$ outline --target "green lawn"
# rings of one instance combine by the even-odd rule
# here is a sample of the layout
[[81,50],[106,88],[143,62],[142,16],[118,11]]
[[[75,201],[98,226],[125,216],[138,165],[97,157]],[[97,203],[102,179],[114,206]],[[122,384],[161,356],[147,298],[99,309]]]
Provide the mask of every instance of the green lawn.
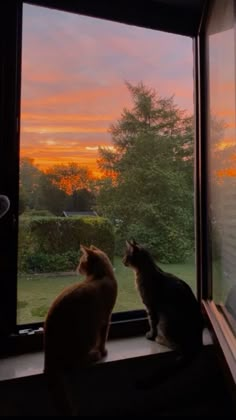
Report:
[[[53,274],[37,274],[31,275],[27,274],[18,276],[18,318],[17,320],[19,324],[32,322],[43,321],[49,305],[60,291],[67,286],[76,282],[80,281],[81,277],[73,273],[65,275],[58,273]],[[114,311],[124,311],[142,308],[143,306],[134,284],[134,276],[132,270],[125,267],[122,263],[121,258],[116,257],[114,262],[115,272],[119,286],[119,290],[117,302]],[[188,264],[180,264],[160,265],[163,269],[175,274],[186,281],[192,288],[195,292],[195,267],[193,262]]]

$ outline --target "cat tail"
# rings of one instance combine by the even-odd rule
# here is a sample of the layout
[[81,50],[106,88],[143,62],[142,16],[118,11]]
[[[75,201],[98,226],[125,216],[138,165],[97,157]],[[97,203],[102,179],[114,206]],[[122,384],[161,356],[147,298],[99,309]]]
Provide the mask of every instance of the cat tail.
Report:
[[71,416],[71,409],[67,394],[67,389],[65,377],[65,373],[60,367],[60,363],[56,363],[49,349],[45,345],[44,368],[44,376],[45,378],[47,391],[52,405],[56,415],[61,416]]
[[67,401],[65,396],[66,394],[63,375],[61,373],[60,364],[56,362],[54,353],[53,355],[52,344],[48,340],[48,336],[44,334],[44,373],[45,383],[50,400],[54,410],[55,410],[55,415],[61,415],[65,416],[70,415],[69,405]]

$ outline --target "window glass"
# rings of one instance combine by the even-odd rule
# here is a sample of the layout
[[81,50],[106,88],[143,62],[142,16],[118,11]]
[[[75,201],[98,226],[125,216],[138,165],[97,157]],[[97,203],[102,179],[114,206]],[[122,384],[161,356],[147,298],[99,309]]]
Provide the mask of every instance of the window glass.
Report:
[[126,239],[133,237],[151,251],[162,268],[183,278],[195,289],[193,199],[193,69],[192,42],[190,38],[24,4],[23,18],[20,161],[20,200],[18,262],[18,324],[44,320],[48,307],[56,295],[66,286],[81,279],[75,272],[78,261],[80,243],[97,245],[106,251],[112,259],[119,284],[119,294],[114,311],[124,311],[142,308],[142,304],[134,285],[134,273],[121,263]]
[[236,148],[235,125],[235,32],[233,19],[234,13],[234,1],[229,0],[215,3],[210,17],[208,38],[209,50],[209,146],[208,160],[209,172],[209,190],[210,220],[212,236],[212,260],[213,294],[214,301],[221,305],[232,326],[235,322],[236,316],[236,280],[235,276],[236,270]]

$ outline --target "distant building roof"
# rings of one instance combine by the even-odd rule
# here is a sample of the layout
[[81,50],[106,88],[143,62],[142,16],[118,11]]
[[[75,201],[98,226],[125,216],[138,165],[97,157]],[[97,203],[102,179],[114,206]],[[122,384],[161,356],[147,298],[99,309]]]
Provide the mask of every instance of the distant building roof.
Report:
[[63,213],[62,213],[64,217],[72,217],[77,216],[81,217],[86,216],[98,216],[98,214],[94,211],[82,211],[78,212],[68,211],[63,211]]

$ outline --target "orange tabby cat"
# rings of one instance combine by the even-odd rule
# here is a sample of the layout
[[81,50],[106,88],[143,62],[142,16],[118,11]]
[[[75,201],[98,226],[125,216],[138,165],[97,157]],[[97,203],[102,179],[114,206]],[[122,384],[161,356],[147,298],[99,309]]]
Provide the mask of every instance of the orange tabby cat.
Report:
[[82,256],[81,256],[78,268],[79,273],[85,275],[84,281],[78,283],[70,286],[60,293],[50,307],[45,323],[44,331],[45,345],[45,371],[55,370],[59,369],[80,367],[99,360],[107,354],[105,346],[108,333],[110,319],[117,295],[117,284],[112,265],[106,254],[99,249],[93,246],[89,248],[81,246]]

